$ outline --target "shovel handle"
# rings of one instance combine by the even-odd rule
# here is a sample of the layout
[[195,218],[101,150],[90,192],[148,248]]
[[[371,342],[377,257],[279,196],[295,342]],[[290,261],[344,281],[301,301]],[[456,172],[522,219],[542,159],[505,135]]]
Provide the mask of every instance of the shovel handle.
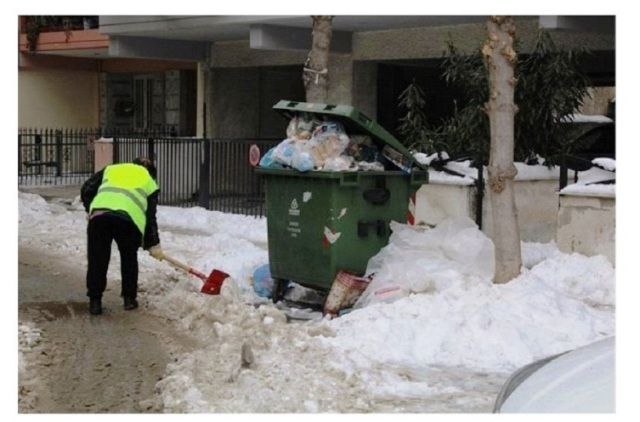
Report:
[[203,280],[207,279],[206,275],[198,271],[186,264],[176,259],[165,254],[164,259],[170,263],[170,264],[187,272]]

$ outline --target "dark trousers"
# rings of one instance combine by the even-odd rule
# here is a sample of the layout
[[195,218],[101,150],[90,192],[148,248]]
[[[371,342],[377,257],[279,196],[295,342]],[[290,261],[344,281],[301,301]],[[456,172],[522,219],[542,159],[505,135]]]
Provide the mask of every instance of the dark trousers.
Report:
[[141,244],[142,238],[141,234],[133,222],[122,217],[107,213],[94,217],[89,220],[87,231],[88,237],[88,265],[86,282],[87,286],[87,295],[91,298],[101,298],[107,284],[107,274],[110,258],[112,241],[115,240],[120,253],[122,282],[121,295],[135,298],[137,294],[138,271],[137,250]]

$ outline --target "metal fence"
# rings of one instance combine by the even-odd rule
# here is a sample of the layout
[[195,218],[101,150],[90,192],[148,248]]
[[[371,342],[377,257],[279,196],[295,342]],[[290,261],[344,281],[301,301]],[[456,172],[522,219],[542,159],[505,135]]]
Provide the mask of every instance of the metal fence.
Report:
[[264,184],[261,178],[254,170],[249,161],[249,150],[252,145],[257,145],[263,155],[270,148],[278,144],[282,140],[209,140],[204,145],[203,184],[201,205],[209,209],[225,212],[238,213],[248,215],[265,216],[265,203]]
[[94,164],[93,141],[99,137],[99,133],[94,129],[64,130],[60,129],[18,129],[18,184],[29,186],[64,185],[81,183],[92,173]]
[[157,180],[160,187],[159,204],[165,205],[189,207],[199,205],[200,177],[200,169],[203,156],[202,152],[204,139],[198,138],[154,138],[116,137],[113,141],[113,163],[132,162],[136,157],[143,156],[154,159],[157,169]]
[[103,128],[52,129],[18,128],[18,186],[26,186],[77,185],[83,183],[94,171],[94,141],[102,137],[114,138],[124,136],[148,137],[169,136],[175,133],[175,129],[171,127],[160,127],[149,130],[142,129],[102,127]]
[[263,182],[249,163],[249,148],[257,144],[262,154],[278,143],[280,139],[208,139],[170,136],[176,133],[169,128],[147,131],[138,131],[123,129],[100,128],[71,130],[59,129],[18,129],[18,185],[25,186],[79,185],[94,173],[94,142],[101,137],[112,138],[114,163],[129,162],[140,155],[154,159],[158,172],[158,183],[160,187],[159,204],[186,207],[201,206],[211,210],[257,216],[265,215]]
[[200,206],[210,210],[256,216],[263,216],[265,212],[263,183],[249,162],[249,150],[252,144],[258,145],[262,154],[281,140],[265,139],[256,140],[238,139],[160,138],[118,137],[114,139],[114,162],[129,162],[140,155],[153,158],[157,168],[160,191],[159,204],[185,207]]

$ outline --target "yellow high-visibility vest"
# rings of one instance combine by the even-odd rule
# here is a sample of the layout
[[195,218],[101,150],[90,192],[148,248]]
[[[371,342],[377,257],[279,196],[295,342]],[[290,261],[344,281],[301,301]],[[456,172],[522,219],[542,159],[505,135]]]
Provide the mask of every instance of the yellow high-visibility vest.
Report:
[[158,186],[145,167],[130,163],[109,165],[105,168],[101,185],[97,194],[90,205],[90,213],[95,209],[103,209],[126,212],[143,235],[146,227],[147,198],[157,190]]

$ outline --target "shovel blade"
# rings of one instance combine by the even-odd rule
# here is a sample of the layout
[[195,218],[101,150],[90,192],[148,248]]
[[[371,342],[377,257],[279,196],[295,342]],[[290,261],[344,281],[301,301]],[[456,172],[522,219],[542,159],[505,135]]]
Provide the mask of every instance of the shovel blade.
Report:
[[220,270],[214,269],[209,276],[201,288],[201,292],[206,294],[215,295],[221,294],[220,293],[223,282],[230,275]]

